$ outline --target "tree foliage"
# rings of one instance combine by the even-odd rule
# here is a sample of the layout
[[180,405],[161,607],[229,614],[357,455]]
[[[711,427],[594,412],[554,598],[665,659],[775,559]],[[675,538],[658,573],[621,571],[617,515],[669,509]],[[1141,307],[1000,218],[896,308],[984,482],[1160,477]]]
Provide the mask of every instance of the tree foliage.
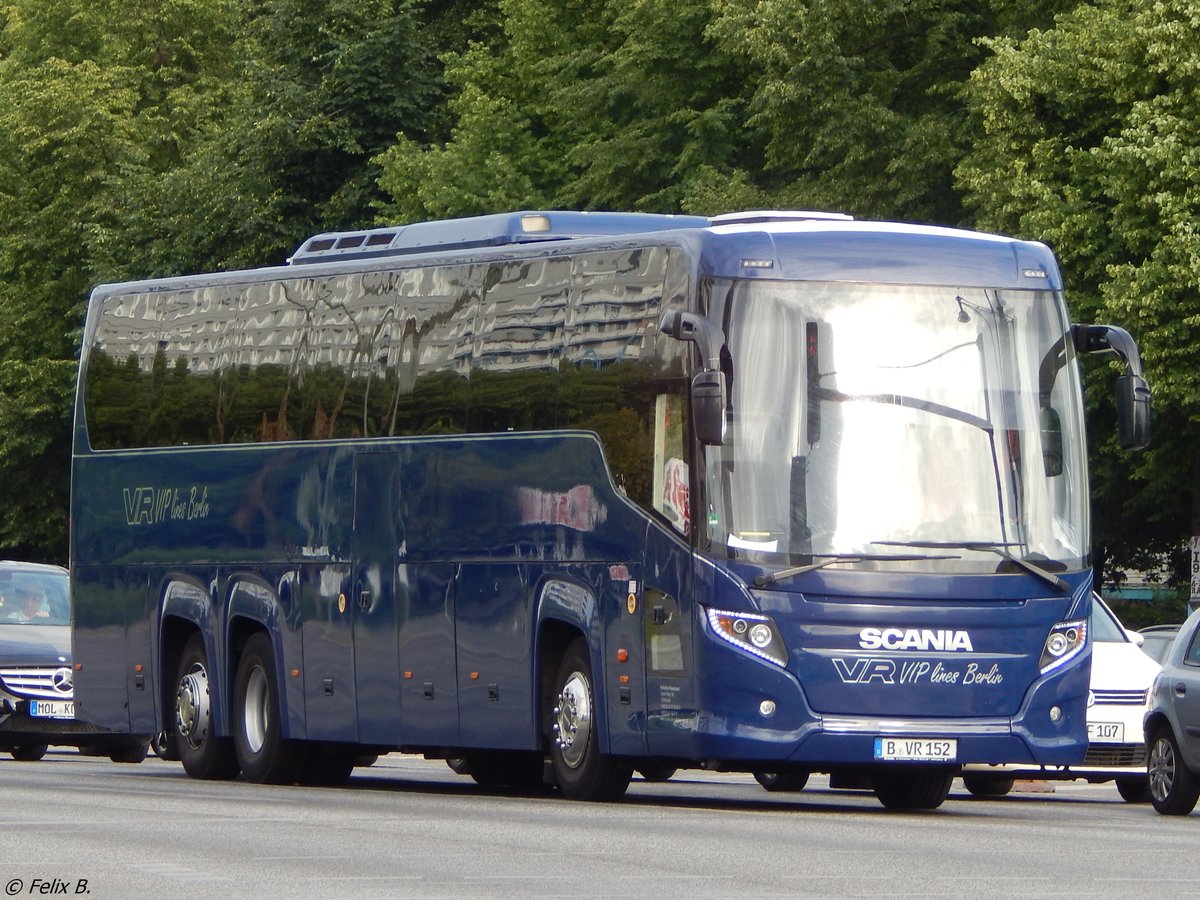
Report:
[[1156,555],[1181,549],[1183,536],[1200,528],[1192,506],[1197,495],[1195,446],[1200,435],[1200,354],[1196,341],[1200,312],[1196,299],[1200,283],[1200,134],[1194,124],[1200,120],[1200,14],[1185,0],[1103,0],[1062,15],[1053,29],[1033,31],[1026,39],[1000,38],[989,43],[994,54],[971,75],[967,91],[979,135],[956,171],[980,225],[1047,241],[1056,250],[1067,274],[1077,321],[1105,321],[1125,326],[1137,336],[1154,394],[1156,424],[1154,446],[1142,457],[1131,457],[1115,448],[1107,383],[1113,373],[1093,368],[1091,422],[1095,533],[1098,562],[1144,569]]
[[757,207],[812,208],[998,230],[1050,243],[1063,263],[1076,319],[1124,325],[1138,337],[1155,394],[1157,428],[1154,448],[1135,461],[1114,446],[1109,363],[1088,364],[1098,560],[1138,568],[1197,530],[1197,360],[1200,182],[1200,16],[1187,0],[988,0],[967,4],[936,0],[486,0],[91,0],[17,0],[0,5],[0,495],[0,549],[62,560],[73,365],[87,291],[97,282],[280,262],[308,233],[366,225],[546,206],[705,213]]

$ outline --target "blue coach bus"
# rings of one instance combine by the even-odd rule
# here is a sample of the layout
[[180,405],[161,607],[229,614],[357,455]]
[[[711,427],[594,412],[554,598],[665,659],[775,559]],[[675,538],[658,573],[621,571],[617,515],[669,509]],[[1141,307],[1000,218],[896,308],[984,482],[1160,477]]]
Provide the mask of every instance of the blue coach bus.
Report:
[[1133,340],[1118,327],[1069,324],[1057,263],[1044,245],[958,230],[859,221],[829,213],[760,212],[701,217],[551,211],[508,214],[314,236],[282,267],[98,286],[89,301],[74,428],[71,548],[77,713],[110,729],[149,736],[160,732],[191,776],[277,783],[343,782],[362,756],[394,751],[463,759],[478,781],[526,788],[550,783],[571,799],[616,800],[638,769],[694,767],[799,777],[815,771],[869,781],[888,808],[936,808],[962,763],[1076,764],[1086,749],[1090,583],[1088,494],[1078,353],[1113,353],[1121,443],[1133,449],[1147,440],[1150,398]]

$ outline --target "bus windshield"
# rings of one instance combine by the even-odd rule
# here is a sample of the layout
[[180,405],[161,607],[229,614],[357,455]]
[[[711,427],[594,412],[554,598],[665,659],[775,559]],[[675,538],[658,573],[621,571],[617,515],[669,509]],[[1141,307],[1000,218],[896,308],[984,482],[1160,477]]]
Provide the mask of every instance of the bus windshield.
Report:
[[709,315],[725,331],[729,421],[724,445],[705,448],[706,534],[716,554],[763,565],[852,564],[856,568],[964,573],[1018,571],[1013,563],[1024,560],[1052,572],[1086,567],[1089,543],[1080,387],[1067,357],[1072,351],[1062,298],[1052,292],[933,286],[716,280],[709,283]]

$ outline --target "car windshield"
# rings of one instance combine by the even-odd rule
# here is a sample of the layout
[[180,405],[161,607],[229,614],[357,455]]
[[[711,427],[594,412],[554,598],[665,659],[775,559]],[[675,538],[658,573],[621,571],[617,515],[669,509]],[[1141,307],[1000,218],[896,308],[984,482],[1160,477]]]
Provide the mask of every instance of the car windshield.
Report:
[[66,572],[11,569],[0,569],[0,624],[67,625],[70,620],[69,593],[69,578]]
[[707,537],[714,552],[756,563],[799,566],[830,559],[863,568],[960,572],[1015,571],[1015,561],[1028,561],[1052,572],[1085,568],[1089,543],[1081,397],[1061,298],[1051,292],[919,286],[715,280],[709,284],[709,315],[725,332],[727,353],[722,360],[729,384],[729,421],[725,444],[707,450],[705,479]]
[[1101,642],[1122,643],[1128,643],[1130,639],[1116,616],[1098,597],[1094,597],[1090,622],[1092,640]]

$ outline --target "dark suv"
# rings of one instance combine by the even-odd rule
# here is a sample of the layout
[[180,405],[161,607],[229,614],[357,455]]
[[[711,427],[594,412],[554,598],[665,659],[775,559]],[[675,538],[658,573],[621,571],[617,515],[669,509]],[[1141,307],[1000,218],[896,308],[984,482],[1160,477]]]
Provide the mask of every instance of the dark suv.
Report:
[[39,761],[50,745],[72,745],[91,755],[108,755],[116,762],[139,762],[146,757],[146,742],[133,742],[128,735],[115,735],[74,718],[71,654],[69,573],[62,567],[22,562],[0,561],[0,749],[23,761]]

